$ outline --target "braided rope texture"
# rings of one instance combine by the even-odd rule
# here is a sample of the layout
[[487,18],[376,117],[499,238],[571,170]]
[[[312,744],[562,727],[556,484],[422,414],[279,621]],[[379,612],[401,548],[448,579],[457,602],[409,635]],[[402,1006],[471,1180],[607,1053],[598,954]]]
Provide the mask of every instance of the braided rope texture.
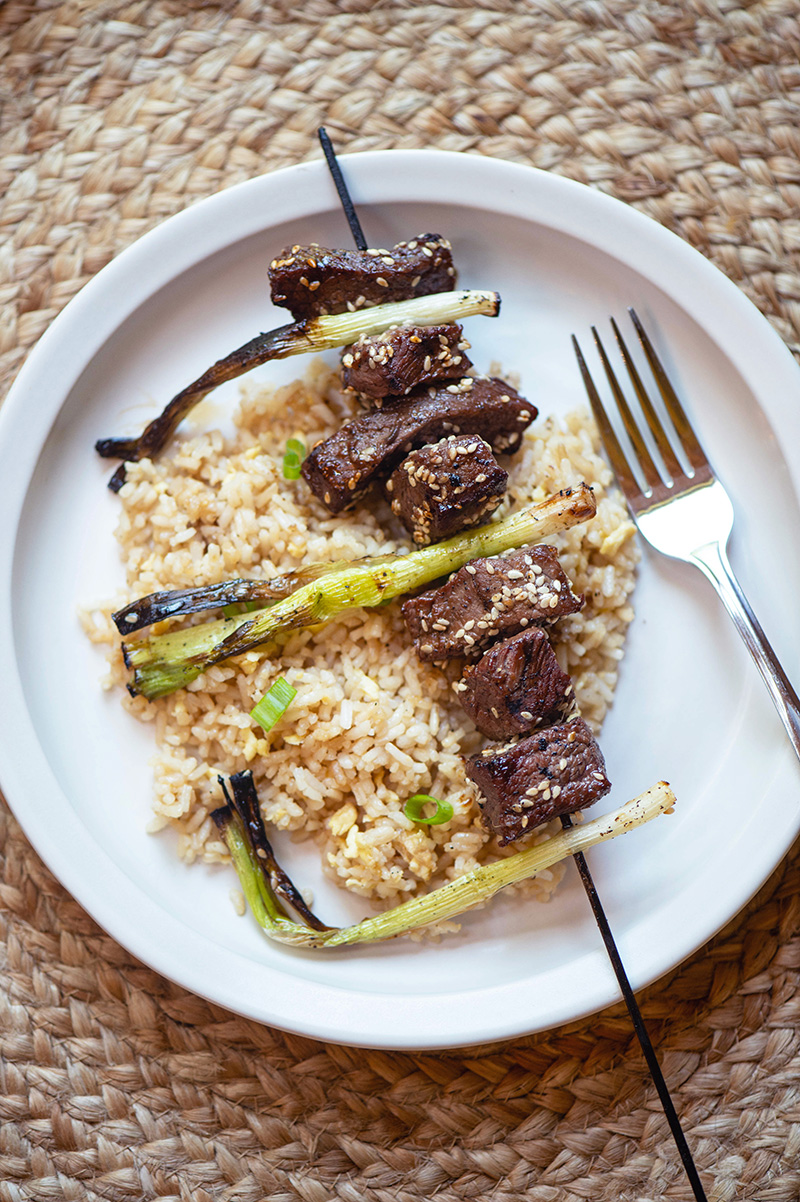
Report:
[[[190,202],[257,174],[319,155],[314,130],[324,122],[340,150],[435,146],[522,161],[578,179],[633,204],[695,246],[743,289],[796,353],[800,348],[800,7],[796,0],[641,0],[489,0],[485,3],[372,0],[204,4],[200,0],[8,2],[0,8],[0,382],[6,390],[26,353],[71,296],[128,243]],[[691,1196],[623,1008],[544,1035],[460,1053],[408,1054],[356,1051],[290,1036],[238,1018],[159,978],[104,934],[43,867],[6,809],[0,809],[0,1201],[171,1199],[198,1202],[397,1202],[529,1199],[533,1202],[677,1202]],[[795,849],[743,915],[686,965],[643,995],[642,1006],[712,1202],[797,1202],[800,1190],[800,857]]]

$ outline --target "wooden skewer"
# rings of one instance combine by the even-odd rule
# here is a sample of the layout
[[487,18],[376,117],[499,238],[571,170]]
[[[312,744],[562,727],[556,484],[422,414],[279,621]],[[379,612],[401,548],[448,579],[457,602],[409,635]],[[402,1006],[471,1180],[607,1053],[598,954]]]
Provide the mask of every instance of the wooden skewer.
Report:
[[318,136],[341,203],[358,250],[367,250],[367,242],[362,228],[343,176],[330,139],[324,127],[319,127]]
[[[707,1198],[695,1163],[673,1101],[647,1030],[606,915],[601,902],[584,854],[579,851],[573,855],[580,877],[594,914],[604,944],[652,1078],[657,1091],[686,1174],[697,1202],[707,1202]],[[573,824],[568,814],[561,817],[562,828],[569,829]]]

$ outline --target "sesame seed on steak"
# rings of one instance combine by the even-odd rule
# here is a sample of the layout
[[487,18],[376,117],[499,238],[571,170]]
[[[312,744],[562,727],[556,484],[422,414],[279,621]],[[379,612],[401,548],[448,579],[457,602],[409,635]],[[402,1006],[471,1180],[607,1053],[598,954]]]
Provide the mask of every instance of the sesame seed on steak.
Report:
[[462,680],[453,684],[460,703],[482,734],[493,740],[504,741],[520,735],[531,733],[535,728],[563,719],[574,703],[573,687],[569,675],[561,669],[546,634],[541,627],[530,627],[492,646],[476,664],[465,666]]
[[418,387],[433,381],[463,377],[472,365],[465,352],[469,345],[459,324],[452,323],[425,327],[405,326],[393,327],[378,335],[364,335],[341,352],[342,380],[345,387],[375,401],[385,397],[406,395]]
[[334,314],[451,290],[455,287],[456,275],[449,242],[438,234],[421,234],[417,238],[399,243],[390,249],[347,250],[326,248],[315,244],[292,246],[282,251],[270,262],[269,273],[272,303],[288,308],[296,321],[327,314]]
[[484,825],[497,836],[500,844],[505,845],[555,817],[574,812],[592,804],[607,793],[611,786],[606,776],[603,754],[583,718],[576,716],[567,722],[544,728],[530,736],[500,747],[491,747],[465,760],[466,774],[479,788],[483,796],[481,808]]
[[583,606],[583,597],[573,594],[569,581],[561,567],[554,546],[540,545],[521,549],[495,557],[475,560],[455,572],[444,585],[405,602],[402,608],[403,616],[420,658],[427,661],[440,661],[452,658],[474,658],[499,639],[515,634],[529,626],[549,624],[562,616],[578,611]]
[[428,545],[487,520],[503,500],[508,474],[497,462],[488,443],[476,435],[452,435],[447,438],[412,452],[393,473],[385,486],[392,510],[402,521],[418,545]]
[[385,401],[382,407],[345,423],[332,435],[313,446],[302,465],[302,475],[312,490],[331,512],[337,513],[354,504],[375,480],[387,476],[411,450],[450,435],[462,433],[481,436],[496,452],[512,452],[518,449],[524,430],[536,416],[537,409],[503,380],[493,378],[468,376],[455,383],[418,389],[405,397]]

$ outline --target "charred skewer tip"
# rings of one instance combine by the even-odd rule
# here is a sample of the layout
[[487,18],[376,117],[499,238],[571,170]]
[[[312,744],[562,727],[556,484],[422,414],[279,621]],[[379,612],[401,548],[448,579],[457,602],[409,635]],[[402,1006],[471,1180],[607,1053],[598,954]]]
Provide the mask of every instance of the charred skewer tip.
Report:
[[348,189],[345,183],[338,160],[329,137],[324,127],[318,127],[318,137],[341,204],[357,248],[362,251],[367,249],[367,242]]

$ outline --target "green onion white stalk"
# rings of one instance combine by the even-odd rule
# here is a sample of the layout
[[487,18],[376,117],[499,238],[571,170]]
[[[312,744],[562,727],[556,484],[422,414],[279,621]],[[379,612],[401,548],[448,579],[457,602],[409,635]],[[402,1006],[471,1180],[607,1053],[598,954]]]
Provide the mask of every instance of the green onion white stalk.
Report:
[[[482,290],[462,290],[439,293],[357,310],[336,315],[321,316],[295,324],[303,330],[290,336],[292,348],[287,354],[331,349],[352,343],[362,336],[378,334],[394,326],[404,325],[423,326],[453,323],[473,315],[497,316],[500,310],[500,298],[497,292]],[[306,345],[299,345],[304,338]]]
[[296,946],[325,949],[389,939],[456,916],[487,901],[507,886],[532,877],[563,859],[632,830],[659,815],[671,813],[676,799],[667,782],[659,782],[649,790],[612,812],[582,825],[569,828],[532,847],[478,868],[458,879],[385,912],[348,927],[313,930],[289,920],[271,892],[255,856],[233,811],[225,808],[214,815],[229,850],[245,896],[258,923],[273,940]]
[[[141,435],[133,438],[109,438],[97,440],[95,448],[100,456],[131,461],[155,457],[166,444],[184,417],[201,401],[222,383],[238,377],[263,363],[304,353],[324,351],[352,343],[363,335],[379,334],[396,325],[435,325],[456,322],[473,315],[497,316],[500,308],[500,298],[496,292],[474,290],[445,292],[334,315],[322,316],[290,324],[258,336],[221,359],[174,397],[160,414],[147,425]],[[125,480],[124,463],[109,482],[112,490],[117,492]]]
[[268,608],[122,644],[126,663],[133,671],[128,691],[153,699],[187,685],[212,665],[256,648],[267,649],[281,636],[293,630],[325,623],[349,609],[375,606],[419,588],[458,569],[477,557],[496,555],[521,546],[539,542],[595,515],[596,503],[591,489],[585,485],[563,490],[537,505],[529,505],[511,516],[404,555],[357,561],[304,585]]

